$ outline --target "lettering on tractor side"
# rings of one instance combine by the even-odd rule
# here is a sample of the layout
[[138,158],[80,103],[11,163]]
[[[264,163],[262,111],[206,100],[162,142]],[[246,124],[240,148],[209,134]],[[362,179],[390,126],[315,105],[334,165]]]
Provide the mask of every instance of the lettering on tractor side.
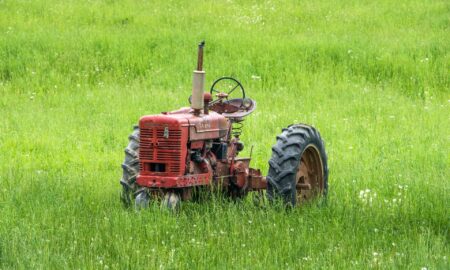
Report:
[[197,67],[193,74],[192,94],[189,100],[191,106],[174,111],[142,116],[129,139],[129,143],[125,150],[125,159],[122,165],[123,175],[120,181],[122,188],[121,199],[125,206],[147,207],[151,200],[160,200],[171,209],[177,209],[182,201],[197,199],[200,192],[209,192],[212,187],[233,198],[242,198],[250,192],[256,192],[256,198],[266,198],[271,202],[280,198],[288,206],[295,206],[319,196],[326,196],[328,188],[328,173],[327,158],[323,141],[319,133],[314,127],[304,124],[293,124],[283,129],[272,148],[272,155],[269,161],[269,170],[267,176],[263,176],[260,170],[250,167],[251,157],[240,157],[239,153],[245,148],[240,138],[244,125],[244,118],[256,110],[256,101],[246,96],[243,85],[233,77],[223,77],[216,80],[208,92],[204,93],[205,72],[203,68],[203,52],[205,43],[201,42],[198,47],[198,58]]

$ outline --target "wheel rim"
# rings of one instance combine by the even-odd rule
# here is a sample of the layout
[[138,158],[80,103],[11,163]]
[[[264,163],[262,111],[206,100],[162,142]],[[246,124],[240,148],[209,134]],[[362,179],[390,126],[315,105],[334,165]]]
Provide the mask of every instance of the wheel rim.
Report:
[[140,209],[144,209],[148,208],[150,200],[150,198],[148,194],[145,190],[143,190],[136,196],[135,201],[135,207],[138,211]]
[[170,191],[166,193],[164,197],[164,201],[163,203],[165,207],[173,211],[175,211],[179,209],[181,199],[180,197],[177,193]]
[[296,179],[297,201],[299,202],[306,201],[310,200],[322,194],[324,190],[324,178],[323,165],[321,157],[318,149],[313,145],[308,145],[305,149],[303,153],[300,161],[300,165],[297,170]]

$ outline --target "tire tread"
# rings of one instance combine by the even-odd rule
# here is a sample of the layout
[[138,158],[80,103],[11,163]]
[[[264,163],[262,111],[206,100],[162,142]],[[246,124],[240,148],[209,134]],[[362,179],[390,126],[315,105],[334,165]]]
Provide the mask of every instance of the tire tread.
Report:
[[272,156],[269,162],[269,171],[267,177],[267,196],[269,201],[273,201],[279,197],[288,205],[295,206],[296,202],[296,196],[295,177],[300,161],[301,156],[308,145],[312,144],[317,147],[322,160],[324,179],[324,186],[323,195],[326,196],[328,188],[328,173],[327,158],[323,141],[318,131],[312,126],[304,124],[295,124],[282,129],[282,133],[276,137],[277,142],[272,148]]

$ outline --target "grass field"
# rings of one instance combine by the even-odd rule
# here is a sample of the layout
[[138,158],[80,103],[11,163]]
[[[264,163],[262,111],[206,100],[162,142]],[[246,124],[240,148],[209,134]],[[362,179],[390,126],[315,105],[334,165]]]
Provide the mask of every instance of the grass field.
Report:
[[[450,6],[448,1],[187,1],[0,1],[0,269],[318,269],[448,269],[450,252]],[[247,118],[242,137],[247,146],[245,155],[254,144],[252,165],[267,173],[272,144],[282,128],[297,121],[317,126],[326,143],[330,168],[328,205],[323,207],[305,206],[289,212],[254,207],[250,200],[239,203],[215,201],[199,204],[184,204],[178,216],[162,211],[155,205],[139,213],[123,209],[119,200],[121,165],[128,135],[141,115],[158,113],[187,105],[198,40],[206,39],[205,64],[208,85],[218,76],[231,75],[242,81],[249,95],[258,101],[258,110]]]

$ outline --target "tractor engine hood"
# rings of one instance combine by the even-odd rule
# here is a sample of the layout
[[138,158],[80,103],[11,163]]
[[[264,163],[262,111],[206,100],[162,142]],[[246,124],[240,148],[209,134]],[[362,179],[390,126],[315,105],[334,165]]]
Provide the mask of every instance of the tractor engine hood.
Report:
[[[187,128],[188,130],[189,141],[194,141],[216,139],[226,136],[230,126],[230,123],[228,119],[220,114],[212,111],[208,114],[201,114],[197,116],[191,113],[192,108],[183,108],[179,110],[171,112],[164,112],[158,115],[149,115],[141,117],[139,124],[140,129],[146,129],[158,126],[164,126],[178,128]],[[167,134],[168,138],[171,134]]]

